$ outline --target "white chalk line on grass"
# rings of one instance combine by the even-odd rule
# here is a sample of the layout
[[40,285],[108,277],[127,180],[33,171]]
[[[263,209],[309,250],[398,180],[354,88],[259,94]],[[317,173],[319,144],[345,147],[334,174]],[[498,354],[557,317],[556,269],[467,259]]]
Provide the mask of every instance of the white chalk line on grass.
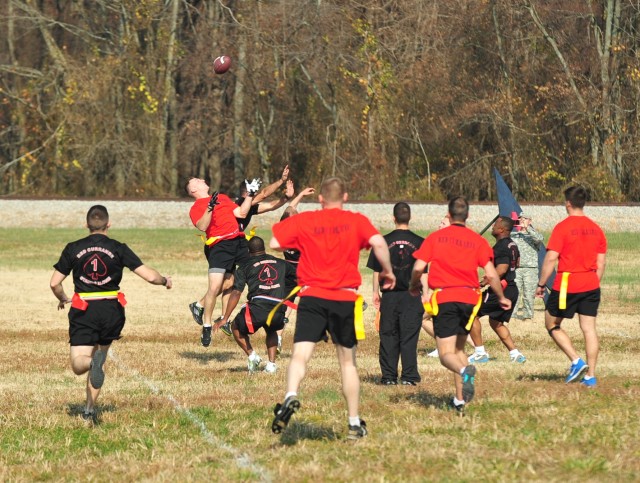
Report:
[[194,426],[198,427],[205,441],[215,448],[219,448],[224,450],[233,455],[236,465],[240,468],[249,470],[259,477],[259,481],[271,483],[272,479],[266,469],[256,463],[252,462],[248,455],[228,444],[210,431],[208,429],[203,421],[192,412],[177,401],[173,395],[164,393],[154,382],[141,374],[136,370],[129,367],[116,355],[112,347],[109,351],[109,355],[119,367],[135,377],[150,389],[152,393],[164,396],[173,405],[174,409],[188,418]]

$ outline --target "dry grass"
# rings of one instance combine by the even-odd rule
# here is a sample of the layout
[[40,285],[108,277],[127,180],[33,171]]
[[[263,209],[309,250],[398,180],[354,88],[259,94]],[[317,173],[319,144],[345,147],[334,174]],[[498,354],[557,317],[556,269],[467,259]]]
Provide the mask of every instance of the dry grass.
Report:
[[[100,401],[100,425],[87,429],[78,418],[84,399],[83,381],[68,369],[67,313],[55,311],[55,300],[47,288],[51,265],[63,245],[59,244],[46,253],[38,251],[32,269],[3,263],[1,284],[4,300],[0,323],[0,481],[64,480],[121,481],[141,480],[330,481],[521,480],[636,480],[640,477],[639,422],[635,402],[640,395],[640,382],[633,367],[640,354],[640,333],[635,316],[617,288],[605,286],[605,298],[599,320],[602,348],[598,371],[600,383],[595,391],[562,382],[569,363],[553,344],[543,327],[541,305],[533,323],[512,323],[513,336],[529,360],[521,367],[508,363],[508,355],[489,328],[485,326],[486,345],[494,360],[479,368],[478,395],[462,419],[443,408],[452,392],[452,378],[436,361],[425,356],[434,345],[424,334],[419,346],[421,383],[418,387],[378,387],[377,337],[372,327],[373,311],[367,310],[368,338],[359,346],[358,361],[362,381],[361,414],[371,428],[370,437],[354,445],[345,442],[346,419],[334,349],[330,344],[319,344],[301,391],[302,409],[282,436],[274,436],[269,429],[274,403],[282,399],[292,326],[285,334],[285,352],[275,375],[246,373],[246,359],[232,341],[220,334],[208,350],[199,345],[199,329],[185,308],[205,286],[200,257],[183,248],[159,260],[146,256],[151,265],[174,273],[175,289],[168,292],[126,273],[123,288],[128,297],[126,336],[113,345],[114,356],[107,361],[107,379]],[[565,324],[577,346],[584,351],[576,321]],[[264,356],[264,338],[261,332],[254,337],[254,345]],[[152,240],[139,251],[156,254]],[[609,271],[623,260],[612,253]],[[368,297],[369,273],[364,270],[367,289],[362,292]],[[141,240],[130,242],[137,249]]]

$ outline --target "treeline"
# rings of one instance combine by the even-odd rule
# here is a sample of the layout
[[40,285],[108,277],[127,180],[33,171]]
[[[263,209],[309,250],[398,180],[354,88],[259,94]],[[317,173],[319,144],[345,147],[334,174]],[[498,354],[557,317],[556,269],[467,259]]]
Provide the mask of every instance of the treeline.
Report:
[[[207,177],[213,186],[231,191],[247,176],[274,180],[288,163],[297,186],[317,185],[324,176],[339,175],[348,181],[352,198],[366,200],[389,199],[442,200],[454,192],[476,200],[496,199],[491,168],[497,167],[520,201],[556,200],[561,189],[574,181],[587,185],[596,201],[640,201],[639,121],[640,117],[640,3],[632,0],[22,0],[0,1],[0,195],[181,197],[184,180],[190,176]],[[214,75],[211,60],[221,54],[231,55],[234,64],[227,74]]]

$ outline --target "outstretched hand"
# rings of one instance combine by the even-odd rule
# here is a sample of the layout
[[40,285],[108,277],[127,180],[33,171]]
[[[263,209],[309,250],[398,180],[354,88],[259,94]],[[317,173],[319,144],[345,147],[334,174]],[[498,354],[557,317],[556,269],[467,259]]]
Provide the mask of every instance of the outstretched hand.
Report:
[[315,193],[315,189],[311,187],[306,187],[308,188],[303,189],[300,193],[303,197],[306,196],[312,195]]
[[286,184],[285,195],[288,199],[290,199],[294,196],[295,192],[294,188],[294,184],[292,180],[287,180]]
[[286,182],[288,180],[289,174],[289,167],[287,164],[283,170],[281,177],[282,182]]

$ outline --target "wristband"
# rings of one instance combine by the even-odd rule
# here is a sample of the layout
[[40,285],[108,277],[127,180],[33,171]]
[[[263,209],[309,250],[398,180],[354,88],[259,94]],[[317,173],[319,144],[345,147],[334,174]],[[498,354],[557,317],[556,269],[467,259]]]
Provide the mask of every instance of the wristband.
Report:
[[546,288],[546,284],[538,284],[537,287],[540,288]]
[[167,278],[163,276],[162,279],[162,286],[166,286],[167,284]]

